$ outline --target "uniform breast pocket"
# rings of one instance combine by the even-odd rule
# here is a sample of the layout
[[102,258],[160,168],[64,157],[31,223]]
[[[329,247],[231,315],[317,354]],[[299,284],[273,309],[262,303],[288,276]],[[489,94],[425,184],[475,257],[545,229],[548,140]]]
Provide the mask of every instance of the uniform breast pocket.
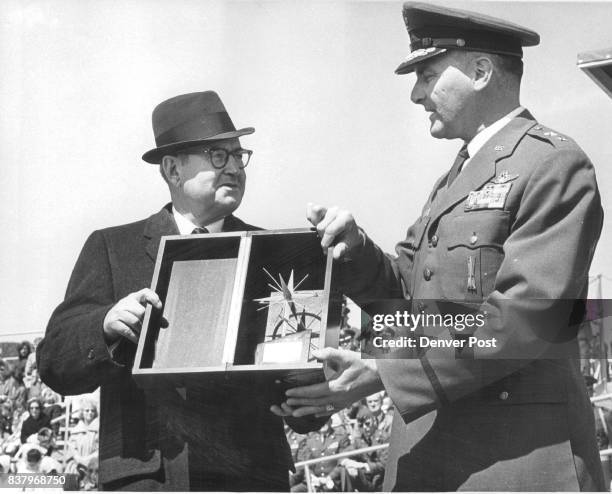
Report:
[[478,300],[488,296],[494,289],[496,276],[504,257],[503,245],[509,234],[510,216],[508,212],[497,210],[488,210],[471,212],[450,218],[442,230],[442,223],[440,237],[446,239],[446,254],[442,271],[447,277],[443,284],[446,298]]
[[430,220],[430,216],[424,215],[417,220],[417,222],[408,229],[406,239],[400,244],[404,247],[413,251],[418,250],[422,241],[425,232]]

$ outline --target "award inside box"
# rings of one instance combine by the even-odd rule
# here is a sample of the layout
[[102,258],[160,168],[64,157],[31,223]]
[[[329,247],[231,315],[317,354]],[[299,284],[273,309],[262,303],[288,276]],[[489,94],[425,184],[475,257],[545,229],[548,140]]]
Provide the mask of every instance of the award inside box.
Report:
[[315,231],[300,230],[262,231],[163,237],[160,246],[152,286],[163,302],[163,310],[147,309],[133,367],[133,377],[144,387],[154,386],[163,382],[178,386],[192,385],[220,378],[225,383],[238,383],[291,386],[323,380],[323,367],[312,355],[313,350],[327,346],[337,347],[341,309],[341,296],[331,291],[332,255],[323,251]]
[[263,305],[261,309],[267,310],[266,328],[264,342],[257,344],[255,359],[255,364],[284,363],[297,363],[312,360],[311,351],[318,349],[318,341],[321,331],[321,321],[323,309],[323,295],[321,290],[298,290],[307,278],[307,273],[301,281],[295,283],[293,269],[286,282],[281,273],[276,277],[272,276],[269,271],[264,270],[270,281],[269,286],[273,289],[270,296],[254,300]]

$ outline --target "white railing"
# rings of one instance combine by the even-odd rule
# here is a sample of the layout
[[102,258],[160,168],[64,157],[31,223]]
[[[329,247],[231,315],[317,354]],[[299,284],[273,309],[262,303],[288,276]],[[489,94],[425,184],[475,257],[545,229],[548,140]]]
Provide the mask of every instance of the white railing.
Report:
[[308,460],[295,463],[296,470],[302,468],[305,470],[305,478],[308,492],[314,492],[310,472],[310,466],[318,463],[345,458],[388,448],[389,443],[383,443],[385,444],[376,445],[355,450],[352,450]]
[[335,460],[370,452],[383,449],[388,448],[389,443],[383,443],[385,444],[376,445],[360,449],[347,451],[331,455],[295,463],[296,469],[311,465],[325,461]]
[[595,403],[603,401],[610,399],[612,399],[612,393],[605,393],[607,394],[603,394],[593,397],[590,398],[591,402],[591,403]]

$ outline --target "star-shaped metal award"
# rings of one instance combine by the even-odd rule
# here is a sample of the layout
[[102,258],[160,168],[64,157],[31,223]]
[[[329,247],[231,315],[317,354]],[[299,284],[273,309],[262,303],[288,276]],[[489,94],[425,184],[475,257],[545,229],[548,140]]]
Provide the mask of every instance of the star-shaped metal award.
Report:
[[268,285],[273,291],[270,296],[256,299],[254,300],[264,305],[257,310],[268,309],[268,322],[266,332],[266,340],[273,340],[285,337],[290,334],[297,333],[309,330],[318,332],[322,314],[320,292],[316,290],[297,290],[307,278],[307,274],[298,283],[294,285],[294,273],[292,269],[287,282],[279,272],[277,281],[264,267],[264,271],[271,281]]

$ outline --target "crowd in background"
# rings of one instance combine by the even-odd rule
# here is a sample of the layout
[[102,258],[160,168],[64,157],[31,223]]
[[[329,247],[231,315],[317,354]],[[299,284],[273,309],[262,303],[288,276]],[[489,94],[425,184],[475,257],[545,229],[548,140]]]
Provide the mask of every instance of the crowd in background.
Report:
[[387,448],[367,449],[373,446],[388,444],[390,438],[393,412],[392,402],[383,391],[372,395],[331,416],[320,430],[303,435],[286,428],[287,435],[294,461],[298,463],[347,452],[352,455],[307,465],[308,469],[300,467],[290,477],[291,492],[308,492],[308,483],[313,491],[324,492],[381,491],[387,455]]
[[[97,490],[98,452],[98,398],[96,394],[79,397],[72,401],[69,409],[70,419],[66,421],[66,401],[41,381],[36,368],[35,349],[39,339],[32,344],[24,340],[18,347],[16,357],[0,359],[0,473],[72,474],[75,489]],[[290,473],[291,492],[317,491],[322,492],[381,491],[387,455],[387,445],[390,438],[394,404],[384,391],[370,396],[332,415],[320,430],[300,435],[286,426],[286,433],[294,461],[298,466],[296,473]],[[612,428],[612,414],[606,404],[604,408],[594,406],[600,450],[610,447],[610,432]],[[359,349],[359,331],[346,325],[341,332],[340,347],[355,351]],[[344,457],[308,464],[305,468],[299,463],[339,454],[351,453]],[[586,379],[592,394],[596,378]],[[604,461],[604,467],[611,467]]]
[[[36,368],[35,349],[39,339],[32,344],[25,341],[18,346],[17,357],[0,358],[0,473],[70,474],[79,484],[73,484],[74,489],[97,490],[98,450],[98,399],[97,395],[78,397],[70,402],[75,406],[69,408],[70,419],[66,422],[67,401],[41,382]],[[388,443],[392,421],[393,405],[385,393],[381,391],[333,415],[319,431],[303,435],[286,428],[287,437],[295,463]],[[291,492],[307,492],[309,483],[313,491],[381,491],[386,455],[386,448],[355,454],[349,457],[319,462],[290,474]],[[355,331],[346,328],[342,333],[341,347],[353,350],[358,348]]]
[[[293,459],[299,468],[290,477],[291,492],[307,492],[310,484],[311,491],[324,492],[358,492],[381,491],[385,470],[387,455],[387,447],[373,449],[370,447],[389,444],[393,414],[393,403],[383,390],[355,403],[350,407],[333,414],[320,430],[303,435],[297,433],[286,427],[287,438],[292,452]],[[348,308],[344,304],[343,309],[339,347],[347,350],[360,351],[359,331],[347,324]],[[351,454],[341,458],[328,460],[306,465],[307,468],[299,467],[299,463],[347,452]]]
[[98,452],[98,400],[96,396],[87,396],[75,401],[75,408],[70,407],[68,420],[66,420],[66,404],[62,397],[41,382],[36,366],[35,349],[40,339],[36,339],[33,344],[27,341],[19,344],[16,357],[0,359],[0,473],[21,473],[66,474],[74,489],[89,490],[97,489]]

